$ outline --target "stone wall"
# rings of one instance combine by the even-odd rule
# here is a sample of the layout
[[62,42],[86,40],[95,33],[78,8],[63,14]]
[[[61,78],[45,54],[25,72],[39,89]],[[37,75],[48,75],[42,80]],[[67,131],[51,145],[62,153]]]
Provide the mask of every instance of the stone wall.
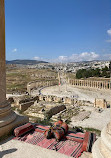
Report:
[[101,99],[95,98],[95,100],[94,107],[105,108],[107,108],[107,103],[105,99]]
[[34,101],[28,101],[30,102],[21,103],[19,106],[19,110],[20,108],[21,112],[23,112],[29,108],[30,106],[34,104]]
[[65,110],[66,109],[65,105],[61,105],[53,107],[48,111],[46,112],[46,116],[47,114],[49,118],[58,113],[61,111]]
[[31,91],[31,90],[43,87],[47,87],[57,85],[58,83],[58,82],[54,80],[55,81],[37,81],[29,82],[27,85],[27,91],[30,95]]
[[58,77],[54,76],[50,75],[52,74],[48,75],[49,74],[45,75],[47,74],[42,74],[34,73],[36,74],[32,74],[31,76],[41,79],[41,78],[44,79],[48,79],[46,78],[51,79],[56,79]]
[[105,90],[111,89],[110,80],[108,81],[102,81],[88,80],[73,79],[68,79],[68,83],[75,86],[80,87],[94,88],[99,89],[107,89]]
[[40,95],[38,96],[40,101],[52,102],[59,103],[69,104],[73,104],[77,103],[77,99],[75,99],[67,97],[61,97],[46,95]]

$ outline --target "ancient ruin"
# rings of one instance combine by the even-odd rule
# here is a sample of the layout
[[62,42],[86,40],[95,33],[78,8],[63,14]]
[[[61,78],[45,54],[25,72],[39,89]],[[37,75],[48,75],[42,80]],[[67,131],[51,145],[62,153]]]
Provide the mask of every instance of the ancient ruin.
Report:
[[74,85],[72,86],[83,87],[92,88],[99,89],[103,89],[110,90],[111,89],[110,82],[111,81],[102,81],[88,80],[84,80],[80,79],[82,80],[78,79],[68,79],[69,84]]
[[55,81],[32,81],[34,82],[29,82],[27,85],[27,91],[30,95],[31,94],[31,90],[44,87],[47,87],[59,84]]
[[95,98],[95,100],[94,107],[105,108],[107,108],[107,103],[105,99],[101,99]]

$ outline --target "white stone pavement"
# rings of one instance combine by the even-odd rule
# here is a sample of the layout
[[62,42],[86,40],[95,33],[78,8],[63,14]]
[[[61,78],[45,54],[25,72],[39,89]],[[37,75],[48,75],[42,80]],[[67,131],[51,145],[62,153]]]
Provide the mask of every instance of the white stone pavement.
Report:
[[[22,142],[15,140],[10,140],[13,138],[11,137],[9,138],[4,141],[0,142],[0,158],[72,158],[63,154],[61,154],[55,151],[39,147],[39,146],[34,145],[23,142]],[[79,158],[92,158],[90,153],[83,153],[81,157]]]

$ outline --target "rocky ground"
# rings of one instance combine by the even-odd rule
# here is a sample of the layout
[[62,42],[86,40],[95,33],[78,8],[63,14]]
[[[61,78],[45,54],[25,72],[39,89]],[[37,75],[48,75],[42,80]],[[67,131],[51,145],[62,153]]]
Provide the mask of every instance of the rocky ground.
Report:
[[[82,106],[84,107],[80,107],[85,110],[85,111],[81,113],[80,111],[79,115],[75,116],[71,118],[71,122],[70,125],[73,126],[80,126],[84,128],[92,128],[97,129],[101,131],[108,123],[110,120],[110,108],[106,109],[102,110],[104,111],[99,112],[97,108],[85,106]],[[87,117],[84,117],[84,115],[86,112],[90,112],[90,115],[87,115]]]

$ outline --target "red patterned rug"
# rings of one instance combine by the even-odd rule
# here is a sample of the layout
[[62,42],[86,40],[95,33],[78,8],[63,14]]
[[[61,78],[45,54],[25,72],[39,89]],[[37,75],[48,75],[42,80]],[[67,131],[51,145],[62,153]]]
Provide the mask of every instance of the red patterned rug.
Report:
[[54,139],[56,138],[48,139],[45,138],[43,133],[37,132],[35,131],[29,134],[25,134],[27,135],[20,137],[16,137],[13,139],[23,141],[27,143],[29,143],[35,145],[41,146],[41,147],[57,151],[58,152],[59,152],[68,156],[73,156],[71,157],[78,158],[80,156],[83,151],[82,150],[82,143],[77,143],[79,142],[69,140],[63,139],[59,142],[58,142]]
[[[17,136],[12,139],[23,141],[27,143],[33,144],[34,145],[41,146],[41,147],[49,149],[54,150],[63,154],[74,157],[74,158],[78,158],[84,150],[85,151],[91,152],[93,143],[94,143],[96,139],[96,135],[93,133],[87,132],[83,133],[77,132],[79,133],[75,133],[71,131],[68,131],[68,132],[60,142],[57,142],[55,138],[49,139],[45,138],[44,133],[45,129],[46,130],[50,128],[47,126],[39,125],[37,124],[32,128],[32,124],[31,126],[29,122],[29,124],[24,125],[16,129],[15,130],[15,135]],[[33,130],[30,131],[30,128]],[[26,133],[23,132],[25,131]]]

